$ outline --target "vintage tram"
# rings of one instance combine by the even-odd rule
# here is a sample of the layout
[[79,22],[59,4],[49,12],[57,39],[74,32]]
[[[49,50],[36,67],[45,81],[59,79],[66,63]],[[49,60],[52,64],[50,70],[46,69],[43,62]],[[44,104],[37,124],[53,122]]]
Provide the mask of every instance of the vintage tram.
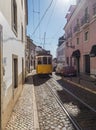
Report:
[[36,57],[36,73],[40,75],[43,74],[43,75],[46,74],[52,74],[52,55],[51,54],[41,53],[42,54],[38,54]]

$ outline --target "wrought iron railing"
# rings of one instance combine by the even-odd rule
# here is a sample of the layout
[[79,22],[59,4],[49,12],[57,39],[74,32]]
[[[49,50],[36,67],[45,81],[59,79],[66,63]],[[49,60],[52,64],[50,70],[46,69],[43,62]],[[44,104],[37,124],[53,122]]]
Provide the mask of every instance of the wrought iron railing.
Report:
[[81,19],[81,25],[82,27],[85,23],[86,24],[90,22],[90,19],[89,14],[84,15]]

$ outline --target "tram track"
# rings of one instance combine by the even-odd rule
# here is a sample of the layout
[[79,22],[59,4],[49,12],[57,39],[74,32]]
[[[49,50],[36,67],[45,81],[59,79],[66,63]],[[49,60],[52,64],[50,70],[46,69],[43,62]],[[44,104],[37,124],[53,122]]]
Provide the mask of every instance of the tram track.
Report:
[[75,128],[74,127],[72,122],[71,124],[71,122],[66,114],[63,110],[60,105],[57,101],[55,96],[54,96],[50,90],[49,85],[46,83],[51,79],[47,78],[42,78],[35,76],[34,82],[35,88],[36,101],[37,105],[37,109],[39,122],[40,130],[80,130]]
[[[89,105],[81,99],[76,96],[74,95],[76,94],[74,94],[67,89],[65,88],[63,88],[64,90],[75,98],[80,102],[85,105],[85,106],[91,110],[96,113],[96,109],[95,109]],[[54,79],[55,83],[57,82],[55,81]]]
[[[63,86],[61,91],[61,89],[59,90],[58,88],[62,88],[61,87],[61,85],[52,78],[49,84],[47,81],[47,83],[49,86],[51,91],[55,96],[58,102],[64,111],[67,112],[69,118],[77,130],[96,130],[96,110],[89,105],[81,99],[79,98],[71,92],[65,88]],[[77,117],[71,114],[73,113],[69,111],[71,110],[75,108],[72,106],[76,106],[76,104],[79,110],[77,113]],[[67,104],[70,100],[72,103],[73,104]],[[54,87],[55,85],[55,89],[51,89],[54,88],[53,85]],[[56,88],[57,85],[57,89]]]
[[47,84],[50,88],[51,93],[53,94],[58,103],[61,107],[63,110],[65,114],[66,112],[66,114],[72,123],[76,130],[82,130],[82,129],[79,125],[73,118],[71,115],[70,117],[70,115],[66,109],[63,105],[61,101],[56,94],[52,89],[52,87],[47,81]]

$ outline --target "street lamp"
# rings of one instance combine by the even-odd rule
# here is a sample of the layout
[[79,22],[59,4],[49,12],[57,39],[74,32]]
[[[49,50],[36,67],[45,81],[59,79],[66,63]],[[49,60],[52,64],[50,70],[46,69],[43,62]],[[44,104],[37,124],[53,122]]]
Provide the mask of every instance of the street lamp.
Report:
[[70,45],[69,47],[68,43],[67,41],[66,46],[71,48],[74,49],[75,49],[75,45]]

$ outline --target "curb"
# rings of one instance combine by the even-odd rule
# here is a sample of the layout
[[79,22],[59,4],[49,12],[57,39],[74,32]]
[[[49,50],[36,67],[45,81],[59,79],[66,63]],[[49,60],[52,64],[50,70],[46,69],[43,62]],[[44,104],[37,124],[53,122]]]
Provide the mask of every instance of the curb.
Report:
[[96,94],[96,91],[94,91],[81,85],[71,81],[67,79],[62,78],[63,80],[68,82],[79,87],[80,88],[84,89],[92,93]]
[[34,128],[35,130],[39,130],[39,124],[38,119],[37,108],[35,95],[34,85],[32,85],[33,87],[33,98],[32,96],[33,100],[33,105],[34,117]]

